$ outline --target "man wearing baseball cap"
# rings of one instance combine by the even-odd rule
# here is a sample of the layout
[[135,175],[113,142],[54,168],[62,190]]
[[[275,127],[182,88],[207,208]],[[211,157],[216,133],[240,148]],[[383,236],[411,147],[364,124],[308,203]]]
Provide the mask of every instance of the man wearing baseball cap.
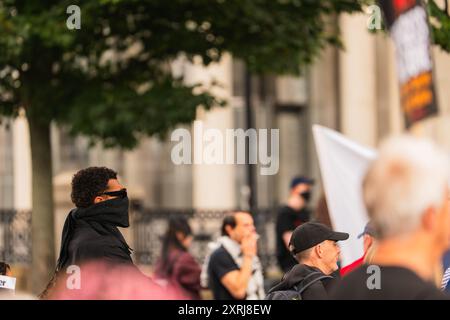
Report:
[[290,251],[298,262],[290,271],[286,273],[281,282],[271,289],[268,294],[279,291],[292,291],[293,288],[301,293],[301,300],[315,300],[328,299],[328,291],[333,278],[331,274],[338,269],[337,263],[339,258],[340,250],[337,241],[349,239],[349,234],[340,232],[334,232],[326,226],[320,223],[308,222],[296,228],[293,233],[289,245]]
[[340,269],[340,276],[344,276],[348,274],[357,268],[365,263],[369,264],[373,254],[376,242],[376,234],[374,229],[370,221],[366,224],[362,233],[358,235],[357,239],[363,238],[363,256],[352,263]]

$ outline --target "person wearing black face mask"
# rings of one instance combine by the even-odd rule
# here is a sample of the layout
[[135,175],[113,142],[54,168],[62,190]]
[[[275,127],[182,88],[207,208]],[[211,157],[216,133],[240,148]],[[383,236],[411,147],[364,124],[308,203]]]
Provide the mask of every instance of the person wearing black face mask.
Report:
[[297,263],[289,251],[289,243],[293,230],[300,225],[309,221],[311,213],[307,206],[307,205],[311,198],[311,188],[314,182],[312,179],[303,176],[292,178],[290,189],[290,193],[287,204],[279,209],[276,225],[277,257],[279,265],[283,272],[287,272]]
[[66,273],[66,268],[71,265],[79,266],[89,261],[100,261],[113,264],[121,263],[128,264],[133,264],[131,257],[131,250],[117,227],[129,228],[129,202],[126,189],[118,182],[116,171],[103,167],[89,167],[78,172],[73,176],[71,198],[76,207],[68,215],[63,226],[60,252],[54,278],[51,282],[55,280],[59,273]]

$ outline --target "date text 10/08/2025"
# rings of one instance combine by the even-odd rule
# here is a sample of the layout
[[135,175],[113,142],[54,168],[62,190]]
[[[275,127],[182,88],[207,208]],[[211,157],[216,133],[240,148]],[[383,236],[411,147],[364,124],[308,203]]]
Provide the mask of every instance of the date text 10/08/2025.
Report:
[[187,304],[184,306],[180,306],[178,309],[178,315],[197,315],[204,316],[207,318],[214,314],[229,315],[239,315],[243,316],[250,315],[269,315],[271,310],[271,305],[227,305],[223,305],[219,308],[215,307],[199,306],[190,306]]

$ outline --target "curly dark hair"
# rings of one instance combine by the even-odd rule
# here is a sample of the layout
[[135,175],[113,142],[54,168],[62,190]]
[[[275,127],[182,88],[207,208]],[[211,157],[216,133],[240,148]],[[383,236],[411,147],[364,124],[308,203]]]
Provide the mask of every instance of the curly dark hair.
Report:
[[73,203],[79,208],[85,208],[92,205],[96,196],[97,196],[107,189],[108,181],[111,179],[117,179],[117,172],[105,167],[90,167],[79,171],[73,176],[72,183],[72,189],[71,198]]

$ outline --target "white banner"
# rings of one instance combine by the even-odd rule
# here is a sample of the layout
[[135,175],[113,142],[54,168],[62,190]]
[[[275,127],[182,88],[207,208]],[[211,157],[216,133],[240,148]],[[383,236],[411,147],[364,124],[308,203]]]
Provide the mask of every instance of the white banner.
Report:
[[318,125],[313,125],[313,131],[325,193],[331,221],[335,230],[342,232],[346,232],[350,234],[349,240],[340,242],[342,262],[343,267],[362,257],[363,253],[363,248],[362,239],[358,239],[357,236],[362,233],[368,220],[362,197],[362,180],[371,161],[375,158],[377,154],[375,150],[358,144],[352,141],[335,131]]

